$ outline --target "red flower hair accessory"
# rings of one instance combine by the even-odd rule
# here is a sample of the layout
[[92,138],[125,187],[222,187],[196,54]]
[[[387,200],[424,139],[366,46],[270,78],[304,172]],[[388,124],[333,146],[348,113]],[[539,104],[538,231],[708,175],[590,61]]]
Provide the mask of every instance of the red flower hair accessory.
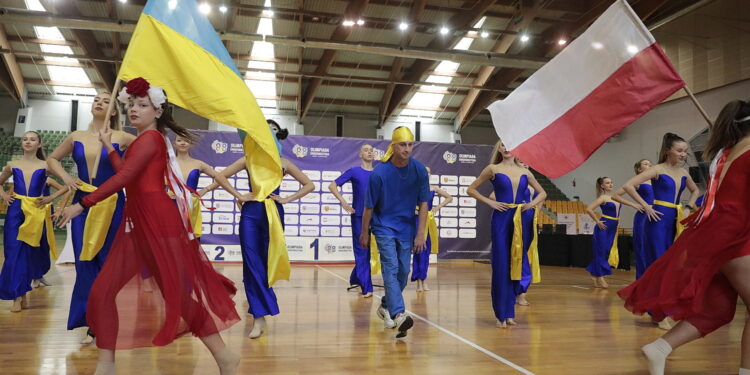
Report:
[[117,98],[120,102],[125,103],[129,100],[131,96],[136,97],[143,97],[148,96],[154,106],[158,108],[166,101],[166,96],[162,88],[151,86],[148,81],[141,77],[138,77],[128,81],[126,85],[119,93]]

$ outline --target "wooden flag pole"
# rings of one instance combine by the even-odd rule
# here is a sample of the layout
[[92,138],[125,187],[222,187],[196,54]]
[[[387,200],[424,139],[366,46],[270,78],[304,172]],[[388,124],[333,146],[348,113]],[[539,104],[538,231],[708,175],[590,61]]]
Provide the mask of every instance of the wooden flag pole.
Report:
[[697,108],[698,110],[706,121],[709,127],[713,126],[713,122],[709,117],[707,113],[697,100],[692,92],[688,87],[686,84],[683,88],[687,94],[690,99]]

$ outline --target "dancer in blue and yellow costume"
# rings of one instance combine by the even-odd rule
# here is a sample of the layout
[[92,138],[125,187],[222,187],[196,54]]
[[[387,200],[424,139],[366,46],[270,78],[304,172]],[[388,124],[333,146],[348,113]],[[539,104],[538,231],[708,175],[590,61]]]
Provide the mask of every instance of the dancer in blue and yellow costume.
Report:
[[[13,178],[13,191],[9,194],[0,188],[0,196],[8,205],[3,231],[4,260],[0,274],[0,299],[13,301],[10,312],[19,312],[28,306],[26,295],[32,288],[32,281],[38,274],[39,270],[37,264],[41,258],[57,257],[51,214],[51,204],[40,202],[49,183],[59,188],[63,187],[47,177],[45,161],[40,137],[38,133],[31,131],[23,135],[21,145],[24,153],[23,158],[9,163],[0,174],[0,185],[4,184],[9,178]],[[65,192],[63,188],[53,198]],[[36,253],[44,252],[43,256]]]
[[[77,203],[116,173],[109,161],[106,149],[100,142],[100,136],[109,115],[109,127],[113,129],[112,146],[122,155],[135,137],[119,130],[119,113],[115,108],[107,115],[107,108],[112,97],[108,92],[97,94],[91,106],[92,120],[87,130],[76,131],[70,134],[53,152],[47,160],[49,171],[64,181],[69,188],[76,190],[72,203]],[[124,202],[124,195],[121,190],[94,207],[85,210],[82,214],[71,221],[71,230],[76,272],[76,279],[71,300],[67,326],[69,330],[88,326],[86,319],[88,297],[92,285],[104,264],[116,232],[122,219]],[[70,154],[76,164],[78,178],[72,178],[59,162]],[[82,344],[93,343],[94,333],[88,330]]]
[[[673,133],[666,133],[663,139],[659,160],[659,164],[645,170],[625,183],[622,188],[638,203],[643,206],[647,219],[644,224],[643,230],[644,236],[642,258],[643,265],[646,269],[667,250],[682,231],[683,227],[680,222],[687,216],[689,210],[694,210],[696,200],[700,194],[698,189],[686,169],[680,167],[687,160],[688,145],[684,139]],[[642,196],[635,188],[648,181],[651,182],[653,193],[653,204],[647,201],[649,197],[646,191]],[[687,204],[682,205],[680,196],[686,187],[691,194]]]
[[[364,298],[372,298],[373,287],[371,274],[373,266],[371,250],[363,247],[358,243],[362,227],[361,223],[368,182],[373,169],[374,150],[371,144],[365,144],[360,147],[359,154],[361,161],[360,165],[348,169],[335,180],[329,184],[328,189],[339,201],[343,210],[351,215],[351,222],[353,249],[355,260],[355,265],[350,275],[350,290],[359,287]],[[352,204],[350,205],[342,195],[338,188],[350,182],[352,191]],[[379,259],[375,264],[379,266]]]
[[[491,162],[468,188],[466,193],[493,208],[491,227],[492,241],[491,257],[492,275],[491,291],[493,308],[497,321],[497,326],[502,328],[516,324],[515,319],[516,288],[522,277],[523,254],[530,244],[524,244],[523,237],[522,212],[530,210],[546,198],[546,193],[529,171],[517,165],[513,156],[507,151],[501,141],[498,141],[493,152]],[[476,188],[486,181],[491,181],[496,199],[493,200],[479,193]],[[533,201],[524,203],[525,193],[529,185],[540,193]],[[540,280],[539,269],[532,269],[532,280]]]
[[[452,202],[453,198],[448,192],[434,185],[430,185],[430,198],[428,201],[428,214],[426,226],[426,247],[424,251],[413,254],[411,281],[417,283],[417,292],[428,291],[430,290],[426,283],[427,274],[429,268],[430,254],[439,254],[439,233],[435,216],[445,206]],[[433,208],[433,202],[436,195],[443,197],[438,205]],[[418,225],[418,215],[415,215],[415,225]],[[431,171],[427,166],[428,177]]]
[[225,178],[206,163],[200,160],[191,157],[190,150],[194,145],[189,139],[179,136],[175,137],[173,144],[177,163],[178,163],[183,181],[190,191],[184,192],[187,198],[192,197],[192,204],[190,214],[190,219],[193,229],[193,233],[196,238],[200,238],[202,234],[202,215],[201,211],[202,203],[199,197],[206,193],[206,191],[198,191],[198,184],[200,175],[205,174],[213,179],[228,192],[234,195],[240,193],[233,193],[234,189]]
[[[593,238],[593,252],[592,261],[586,268],[591,275],[596,288],[608,288],[608,284],[604,277],[612,274],[612,267],[617,267],[619,263],[619,256],[617,243],[621,206],[625,205],[640,209],[638,205],[621,198],[613,198],[612,193],[614,186],[612,179],[608,177],[599,177],[596,182],[596,199],[586,207],[586,212],[595,222]],[[594,211],[597,206],[601,209],[601,217],[597,217]]]
[[[265,316],[279,314],[279,307],[272,285],[277,278],[275,274],[281,270],[288,273],[289,263],[285,246],[281,246],[278,241],[283,239],[283,204],[299,199],[312,191],[315,187],[311,180],[297,167],[291,161],[281,158],[284,174],[288,174],[297,180],[301,186],[299,191],[287,197],[280,197],[278,187],[270,196],[261,198],[254,196],[252,192],[247,193],[243,199],[239,228],[240,245],[242,249],[243,269],[243,281],[249,306],[249,312],[254,318],[253,325],[249,337],[253,339],[260,337],[266,329]],[[246,158],[242,157],[222,171],[221,175],[228,178],[246,168]],[[279,139],[285,139],[289,131],[281,128],[274,120],[267,120],[271,129]],[[216,188],[218,184],[214,183],[204,189],[206,192]],[[253,178],[248,172],[249,179]]]
[[[526,298],[527,293],[532,281],[537,283],[542,280],[533,280],[533,274],[532,269],[539,269],[538,240],[538,219],[540,207],[543,201],[540,201],[533,209],[522,212],[523,235],[524,245],[527,249],[523,254],[522,274],[521,279],[516,285],[516,303],[522,306],[529,306],[530,304]],[[524,204],[533,201],[539,194],[530,185],[524,193]],[[529,170],[529,166],[519,160],[515,160],[523,168]]]

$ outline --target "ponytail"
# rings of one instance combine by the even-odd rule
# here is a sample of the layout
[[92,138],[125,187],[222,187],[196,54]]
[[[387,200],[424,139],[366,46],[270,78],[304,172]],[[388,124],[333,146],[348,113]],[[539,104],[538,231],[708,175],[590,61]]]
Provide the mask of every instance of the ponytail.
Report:
[[199,137],[196,134],[177,124],[172,115],[173,107],[167,100],[162,105],[162,115],[157,120],[157,129],[163,134],[167,128],[174,132],[175,134],[188,140],[189,143],[194,144],[198,141]]
[[667,160],[669,152],[675,143],[680,142],[686,142],[683,138],[676,134],[667,132],[663,137],[662,145],[659,154],[658,163],[663,163]]
[[598,177],[596,181],[596,196],[597,198],[603,194],[604,193],[604,189],[600,186],[604,183],[605,178],[606,179],[610,177]]

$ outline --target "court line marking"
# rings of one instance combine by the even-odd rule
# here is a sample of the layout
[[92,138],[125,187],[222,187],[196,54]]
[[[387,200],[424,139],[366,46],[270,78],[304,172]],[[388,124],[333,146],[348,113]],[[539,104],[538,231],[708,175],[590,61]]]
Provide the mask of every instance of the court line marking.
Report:
[[[411,311],[406,310],[411,316],[416,318],[446,334],[466,344],[488,356],[526,375],[535,375],[534,373],[508,360],[501,356],[496,354],[461,336]],[[324,271],[345,282],[349,282],[343,277],[317,264],[316,267]],[[373,292],[373,296],[381,299],[384,297]]]

